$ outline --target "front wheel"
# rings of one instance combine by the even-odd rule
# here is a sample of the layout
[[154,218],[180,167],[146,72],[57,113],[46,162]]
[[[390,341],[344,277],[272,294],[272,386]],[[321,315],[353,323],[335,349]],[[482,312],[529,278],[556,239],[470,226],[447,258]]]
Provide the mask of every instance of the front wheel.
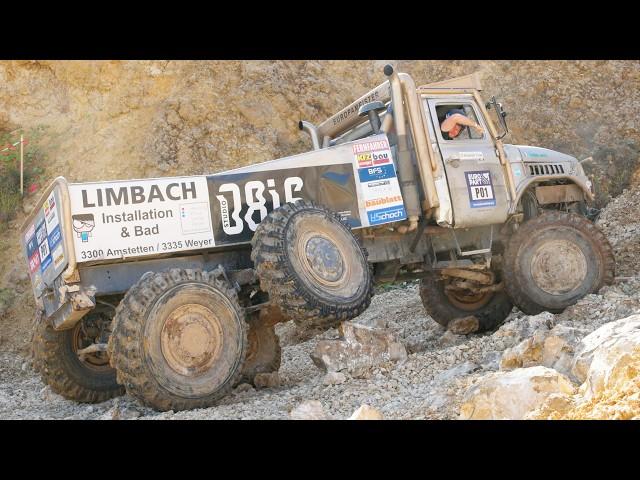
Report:
[[615,271],[615,261],[612,248],[604,234],[592,223],[580,215],[555,211],[547,211],[540,216],[523,223],[511,238],[505,250],[503,272],[506,290],[515,305],[526,314],[536,314],[546,310],[555,313],[559,313],[587,294],[596,292],[603,286],[613,282]]

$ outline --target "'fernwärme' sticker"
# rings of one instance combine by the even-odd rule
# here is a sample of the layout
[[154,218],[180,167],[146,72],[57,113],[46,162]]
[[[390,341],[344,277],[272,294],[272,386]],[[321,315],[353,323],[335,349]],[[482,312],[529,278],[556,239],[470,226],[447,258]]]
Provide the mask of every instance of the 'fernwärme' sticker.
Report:
[[491,178],[491,175],[489,171],[476,171],[472,172],[465,172],[465,177],[469,193],[470,202],[471,208],[491,207],[496,205],[496,201]]

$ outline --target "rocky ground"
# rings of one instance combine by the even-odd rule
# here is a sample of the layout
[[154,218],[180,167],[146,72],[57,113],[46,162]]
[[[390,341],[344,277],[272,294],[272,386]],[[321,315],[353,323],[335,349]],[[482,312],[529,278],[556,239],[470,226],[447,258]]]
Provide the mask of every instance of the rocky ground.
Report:
[[[639,254],[640,222],[640,189],[625,192],[601,213],[598,222],[608,236],[618,256],[618,278],[615,284],[582,299],[559,315],[545,313],[531,318],[514,308],[504,325],[494,332],[484,334],[456,335],[437,324],[426,315],[419,298],[416,284],[408,284],[376,295],[369,309],[354,321],[359,324],[387,329],[405,345],[408,355],[405,361],[383,363],[376,367],[340,378],[337,384],[325,385],[325,374],[312,362],[310,355],[319,341],[338,337],[335,329],[311,339],[300,338],[291,322],[277,327],[283,349],[279,386],[257,389],[246,384],[239,386],[216,407],[184,412],[157,412],[141,406],[129,395],[92,406],[65,400],[43,385],[22,355],[8,351],[0,351],[0,418],[11,419],[274,419],[291,418],[294,409],[307,401],[319,401],[328,418],[347,419],[362,403],[374,407],[387,419],[455,419],[460,417],[461,407],[467,392],[493,372],[498,372],[506,351],[533,337],[542,325],[546,331],[555,327],[569,329],[578,341],[605,324],[640,312],[640,261]],[[572,417],[588,416],[583,409]]]

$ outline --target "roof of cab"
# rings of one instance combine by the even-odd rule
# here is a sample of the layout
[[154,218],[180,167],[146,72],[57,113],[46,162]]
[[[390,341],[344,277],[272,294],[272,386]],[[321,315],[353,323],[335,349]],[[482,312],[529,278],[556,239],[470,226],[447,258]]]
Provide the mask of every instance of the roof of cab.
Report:
[[419,86],[417,90],[435,90],[439,89],[448,90],[467,90],[469,89],[481,91],[482,89],[480,73],[477,71],[471,74],[442,81]]

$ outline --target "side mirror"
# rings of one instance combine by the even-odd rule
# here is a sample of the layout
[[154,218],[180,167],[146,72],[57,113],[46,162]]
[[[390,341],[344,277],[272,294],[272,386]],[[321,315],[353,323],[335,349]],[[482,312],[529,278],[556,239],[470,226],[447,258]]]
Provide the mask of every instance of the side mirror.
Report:
[[492,108],[494,109],[499,122],[504,132],[503,134],[497,137],[497,139],[501,139],[505,137],[509,132],[507,124],[505,118],[507,116],[507,112],[504,109],[501,103],[498,103],[495,97],[496,96],[492,96],[490,101],[486,103],[485,107],[489,110]]

